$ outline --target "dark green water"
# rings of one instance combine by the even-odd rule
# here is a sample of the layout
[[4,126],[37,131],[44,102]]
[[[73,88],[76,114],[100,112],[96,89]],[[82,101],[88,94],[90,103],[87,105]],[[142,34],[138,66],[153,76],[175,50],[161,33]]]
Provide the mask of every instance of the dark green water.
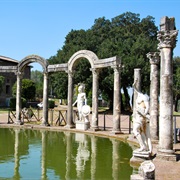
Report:
[[129,163],[129,161],[132,156],[132,148],[126,143],[113,139],[96,137],[92,135],[87,135],[78,133],[60,132],[29,130],[0,128],[0,179],[21,179],[25,180],[32,179],[71,179],[88,179],[101,180],[105,179],[109,180],[113,179],[122,180],[130,179],[133,170]]

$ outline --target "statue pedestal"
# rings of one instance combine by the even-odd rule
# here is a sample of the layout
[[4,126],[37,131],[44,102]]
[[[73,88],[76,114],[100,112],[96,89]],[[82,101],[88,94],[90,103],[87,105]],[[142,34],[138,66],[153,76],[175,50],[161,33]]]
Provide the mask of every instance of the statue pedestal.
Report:
[[90,127],[90,122],[88,121],[89,122],[80,121],[76,121],[76,129],[81,130],[88,130]]
[[152,158],[151,153],[147,151],[141,151],[143,152],[136,150],[133,151],[133,156],[130,160],[130,163],[132,167],[137,167],[143,162],[147,160],[151,160]]

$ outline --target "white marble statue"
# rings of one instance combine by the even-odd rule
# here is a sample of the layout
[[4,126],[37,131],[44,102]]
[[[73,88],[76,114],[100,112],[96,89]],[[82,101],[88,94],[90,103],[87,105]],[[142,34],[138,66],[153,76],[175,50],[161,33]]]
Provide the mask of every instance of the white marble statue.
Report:
[[73,104],[73,106],[77,103],[78,112],[79,120],[81,121],[85,120],[85,121],[89,120],[87,119],[90,111],[90,107],[87,105],[87,101],[86,94],[84,91],[85,91],[85,87],[82,83],[80,86],[79,84],[78,91],[79,92],[76,100]]
[[149,110],[149,97],[145,94],[143,94],[137,90],[136,85],[136,80],[135,83],[133,85],[134,89],[137,93],[138,94],[135,104],[136,102],[135,108],[133,114],[133,132],[139,143],[140,147],[141,148],[136,151],[142,152],[146,151],[147,152],[152,153],[152,146],[150,136],[150,130],[149,123],[150,119]]

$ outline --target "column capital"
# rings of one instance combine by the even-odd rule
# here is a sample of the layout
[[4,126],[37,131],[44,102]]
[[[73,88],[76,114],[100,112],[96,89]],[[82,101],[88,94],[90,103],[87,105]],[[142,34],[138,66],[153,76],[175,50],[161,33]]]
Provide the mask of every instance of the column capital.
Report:
[[171,30],[169,31],[158,31],[157,35],[157,39],[158,39],[160,43],[158,45],[158,49],[167,48],[175,48],[176,46],[176,40],[177,42],[176,38],[178,34],[178,31],[176,30]]
[[24,73],[22,72],[18,71],[14,74],[17,74],[15,75],[21,79],[23,78]]
[[147,57],[148,59],[149,57],[150,63],[151,64],[159,64],[160,60],[160,53],[158,52],[149,52],[147,55],[146,53]]
[[66,70],[68,71],[64,71],[69,75],[67,76],[73,77],[75,72],[75,70]]
[[119,72],[119,70],[123,67],[120,65],[114,65],[110,67],[115,71],[113,72]]
[[99,69],[95,68],[90,68],[90,72],[91,70],[94,75],[99,75]]

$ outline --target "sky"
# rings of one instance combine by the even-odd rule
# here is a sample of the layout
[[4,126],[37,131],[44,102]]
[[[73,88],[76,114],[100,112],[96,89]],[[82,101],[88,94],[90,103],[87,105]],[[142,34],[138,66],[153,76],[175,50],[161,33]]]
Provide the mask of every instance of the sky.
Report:
[[[180,0],[0,0],[0,55],[12,58],[19,61],[29,55],[35,54],[47,59],[55,55],[59,49],[61,49],[64,44],[66,35],[72,30],[89,29],[94,23],[95,19],[102,17],[110,20],[115,17],[126,12],[130,12],[140,14],[141,19],[146,17],[149,15],[155,18],[155,23],[159,29],[160,19],[164,16],[175,17],[176,29],[180,30]],[[178,41],[175,48],[174,51],[174,56],[180,56],[180,42]],[[40,65],[34,64],[34,69],[40,70],[42,69]],[[178,40],[180,35],[176,38]]]

